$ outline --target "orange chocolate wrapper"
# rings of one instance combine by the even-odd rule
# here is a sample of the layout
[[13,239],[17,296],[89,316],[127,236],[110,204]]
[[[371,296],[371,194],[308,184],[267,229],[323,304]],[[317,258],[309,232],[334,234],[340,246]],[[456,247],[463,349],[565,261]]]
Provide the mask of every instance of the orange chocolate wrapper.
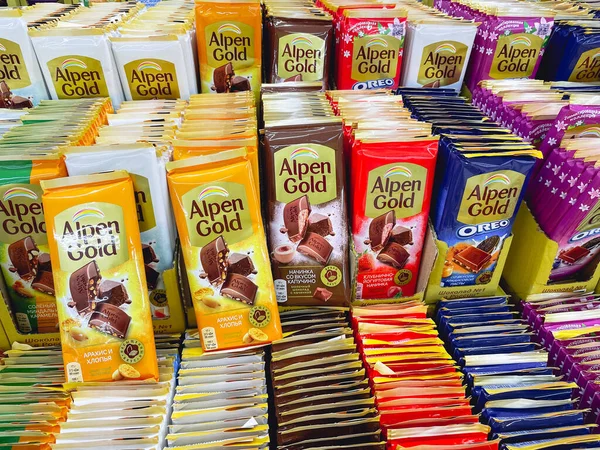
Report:
[[64,178],[42,182],[44,208],[52,263],[66,376],[68,382],[108,381],[126,379],[158,379],[158,370],[148,294],[147,290],[135,200],[132,180],[127,172],[117,171],[112,173]]

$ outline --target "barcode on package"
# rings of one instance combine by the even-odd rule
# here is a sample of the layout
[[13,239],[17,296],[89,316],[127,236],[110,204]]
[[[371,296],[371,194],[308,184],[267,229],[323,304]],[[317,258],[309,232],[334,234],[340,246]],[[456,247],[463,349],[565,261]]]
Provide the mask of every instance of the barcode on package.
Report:
[[287,297],[287,282],[283,279],[275,279],[274,281],[276,297],[278,303],[283,303],[287,302],[288,298]]
[[68,382],[84,382],[81,365],[77,362],[71,362],[66,365],[67,378]]
[[356,299],[362,299],[363,289],[363,284],[361,283],[357,283],[356,290]]
[[216,336],[215,329],[211,327],[206,327],[202,329],[202,334],[204,346],[206,350],[214,350],[218,349],[218,344]]

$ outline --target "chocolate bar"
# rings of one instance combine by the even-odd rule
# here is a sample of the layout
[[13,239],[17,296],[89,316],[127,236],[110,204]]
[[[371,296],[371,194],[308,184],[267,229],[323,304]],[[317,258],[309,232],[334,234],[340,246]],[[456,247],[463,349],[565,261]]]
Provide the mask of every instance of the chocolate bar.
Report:
[[229,254],[229,250],[225,241],[221,235],[214,240],[204,246],[200,252],[200,261],[208,279],[211,284],[216,285],[223,283],[227,276],[228,267],[227,262],[227,258]]
[[454,256],[454,261],[462,267],[473,273],[479,272],[483,267],[491,258],[490,254],[476,247],[472,246],[469,246]]
[[215,69],[213,75],[213,81],[214,87],[217,93],[223,93],[230,92],[232,84],[232,79],[234,75],[234,70],[231,62],[228,63]]
[[324,265],[327,264],[332,253],[333,248],[329,242],[325,238],[318,234],[308,232],[297,248],[297,251],[304,255],[312,258]]
[[149,290],[153,290],[156,289],[160,273],[152,267],[146,264],[144,266],[146,278],[146,283]]
[[159,262],[159,260],[152,246],[146,244],[142,244],[142,250],[144,262],[144,264],[149,264],[157,262]]
[[95,311],[92,312],[90,319],[88,323],[89,327],[97,330],[103,333],[112,335],[123,340],[126,336],[132,318],[124,311],[111,303],[102,302],[97,305]]
[[258,286],[249,279],[241,275],[233,273],[229,273],[220,291],[223,296],[236,300],[248,305],[253,305],[258,290]]
[[30,99],[24,97],[18,96],[17,97],[16,95],[11,97],[10,102],[10,108],[13,109],[22,109],[33,108],[33,104]]
[[55,295],[53,275],[51,271],[40,270],[37,274],[32,283],[31,287],[36,290],[43,293],[50,295]]
[[500,241],[500,237],[496,235],[490,237],[488,237],[477,246],[480,250],[482,250],[487,253],[492,253]]
[[99,287],[98,294],[98,299],[104,302],[109,303],[118,307],[126,303],[130,305],[131,301],[124,285],[120,282],[115,281],[111,280],[103,280]]
[[411,229],[403,226],[397,225],[399,226],[394,227],[389,238],[389,242],[394,242],[400,245],[413,245],[413,237]]
[[309,216],[308,232],[313,232],[325,237],[333,234],[332,224],[329,217],[318,213],[316,213]]
[[248,255],[239,253],[234,253],[229,256],[228,263],[228,269],[229,273],[235,273],[243,276],[247,276],[251,274],[255,271],[254,265],[251,259]]
[[394,242],[389,242],[379,253],[377,256],[378,260],[384,263],[392,266],[398,269],[402,269],[405,265],[408,260],[410,255],[408,251],[401,245]]
[[379,251],[387,244],[392,230],[395,224],[395,212],[391,210],[373,219],[369,226],[369,238],[371,249],[374,251]]
[[24,280],[29,280],[35,277],[37,270],[37,261],[39,250],[31,236],[28,236],[9,245],[8,250],[8,255],[12,264],[20,277]]
[[9,100],[12,94],[12,93],[8,85],[5,81],[1,81],[0,84],[0,97],[5,100]]
[[308,221],[311,211],[311,207],[309,201],[308,196],[304,195],[286,204],[284,208],[283,215],[284,225],[287,231],[290,241],[297,242],[304,238],[308,225]]
[[71,296],[77,310],[81,314],[93,309],[93,303],[97,296],[98,285],[101,279],[101,275],[98,267],[95,261],[91,261],[91,262],[82,267],[71,274],[69,282]]
[[52,272],[52,268],[51,264],[50,255],[47,253],[40,253],[38,257],[38,271],[45,271]]
[[240,76],[234,76],[231,82],[231,92],[251,91],[251,86],[249,81],[247,78]]
[[333,294],[332,292],[325,288],[320,287],[316,288],[316,289],[313,294],[313,298],[320,300],[325,302],[330,299]]
[[584,257],[590,255],[590,250],[581,246],[577,246],[569,249],[565,251],[559,255],[559,259],[563,261],[568,264],[573,264]]

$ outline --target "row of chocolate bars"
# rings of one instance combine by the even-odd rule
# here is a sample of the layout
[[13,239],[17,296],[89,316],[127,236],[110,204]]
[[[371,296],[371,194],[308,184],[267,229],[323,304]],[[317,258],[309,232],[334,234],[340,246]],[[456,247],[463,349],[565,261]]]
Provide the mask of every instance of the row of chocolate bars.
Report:
[[503,80],[490,80],[482,83],[474,93],[473,103],[491,118],[506,127],[541,151],[543,159],[539,160],[533,170],[525,198],[528,207],[540,227],[548,237],[558,243],[558,249],[549,279],[552,283],[575,279],[584,281],[590,279],[596,268],[600,255],[600,241],[596,239],[597,229],[595,218],[600,195],[597,151],[596,146],[600,128],[600,101],[598,97],[599,85],[578,83],[558,83],[550,84],[535,80],[523,80],[519,84],[509,83]]
[[158,450],[163,448],[168,429],[169,419],[176,382],[175,376],[179,366],[180,335],[156,335],[157,356],[160,374],[158,382],[150,384],[136,379],[140,374],[128,364],[122,364],[115,373],[116,382],[102,383],[66,384],[61,347],[34,348],[24,344],[14,343],[12,349],[0,355],[0,447],[23,450],[75,450],[84,447],[91,450],[103,450],[110,448],[121,450]]

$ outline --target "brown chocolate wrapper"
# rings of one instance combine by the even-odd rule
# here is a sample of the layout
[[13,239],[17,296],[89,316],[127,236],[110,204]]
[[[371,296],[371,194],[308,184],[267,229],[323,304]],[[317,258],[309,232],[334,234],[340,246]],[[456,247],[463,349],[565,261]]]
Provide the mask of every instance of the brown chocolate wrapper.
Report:
[[328,87],[329,72],[333,50],[333,26],[331,18],[292,17],[286,17],[274,15],[266,17],[265,24],[265,43],[268,47],[265,53],[267,57],[266,63],[266,83],[293,83],[311,81],[320,81],[324,90]]
[[[265,129],[265,144],[269,234],[269,248],[278,301],[288,306],[322,305],[337,306],[346,304],[349,296],[347,232],[347,215],[345,197],[345,174],[343,160],[342,126],[339,121],[328,119],[321,121],[307,124],[267,123]],[[306,174],[301,178],[291,172],[300,167],[323,167],[323,173]],[[291,186],[295,183],[298,188],[295,192]],[[281,172],[282,167],[287,167],[289,171]],[[285,185],[287,179],[291,184]]]

